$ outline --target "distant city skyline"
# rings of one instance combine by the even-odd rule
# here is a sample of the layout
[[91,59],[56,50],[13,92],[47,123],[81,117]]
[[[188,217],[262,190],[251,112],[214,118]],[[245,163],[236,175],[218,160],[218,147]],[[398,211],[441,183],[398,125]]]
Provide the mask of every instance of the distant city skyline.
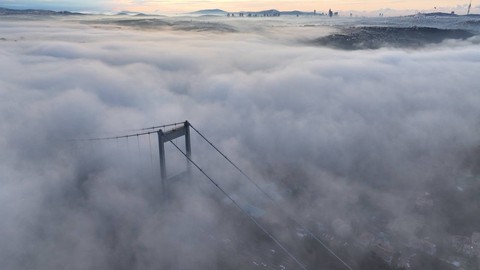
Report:
[[[438,11],[447,12],[451,11],[462,12],[468,9],[469,0],[407,0],[403,1],[397,0],[337,0],[309,1],[286,0],[282,1],[266,0],[253,1],[241,0],[187,0],[183,1],[167,0],[82,0],[5,0],[0,3],[0,7],[24,9],[32,8],[39,9],[64,10],[77,11],[120,11],[125,10],[142,12],[161,13],[177,13],[188,12],[205,9],[212,9],[216,8],[231,12],[242,11],[256,11],[268,9],[310,11],[317,10],[319,13],[329,9],[340,11],[375,11],[385,9],[390,9],[400,11]],[[478,13],[480,9],[479,3],[472,2],[472,13]]]

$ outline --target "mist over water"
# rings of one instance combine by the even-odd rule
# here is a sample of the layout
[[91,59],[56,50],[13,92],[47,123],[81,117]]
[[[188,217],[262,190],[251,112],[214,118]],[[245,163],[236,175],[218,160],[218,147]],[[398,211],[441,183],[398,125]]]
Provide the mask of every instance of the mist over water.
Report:
[[[16,16],[0,18],[0,214],[0,269],[258,269],[297,269],[297,265],[277,261],[287,256],[232,205],[202,174],[194,170],[192,178],[172,184],[170,202],[163,201],[160,183],[156,135],[101,142],[78,142],[71,139],[122,135],[133,129],[189,120],[264,188],[284,210],[280,211],[267,198],[219,157],[199,136],[192,132],[193,159],[248,211],[267,225],[281,241],[311,269],[345,269],[288,220],[282,211],[288,212],[320,237],[355,269],[374,269],[367,265],[375,265],[382,269],[399,269],[400,260],[411,255],[425,256],[422,269],[456,269],[451,263],[459,261],[464,269],[478,269],[478,246],[470,242],[476,253],[469,257],[456,249],[450,240],[480,232],[479,197],[480,96],[478,77],[480,73],[479,25],[475,18],[320,18],[239,19],[216,17],[141,18],[89,16],[57,18],[39,17],[28,20]],[[410,47],[404,30],[389,36],[375,31],[375,50],[357,37],[355,50],[346,50],[342,46],[314,43],[350,32],[375,30],[383,27],[409,29],[442,29],[434,39],[425,34]],[[167,145],[169,176],[184,170],[185,161],[172,145]],[[378,245],[390,245],[394,259],[378,254]],[[437,247],[433,255],[424,250],[430,243]],[[446,30],[469,35],[441,35]]]

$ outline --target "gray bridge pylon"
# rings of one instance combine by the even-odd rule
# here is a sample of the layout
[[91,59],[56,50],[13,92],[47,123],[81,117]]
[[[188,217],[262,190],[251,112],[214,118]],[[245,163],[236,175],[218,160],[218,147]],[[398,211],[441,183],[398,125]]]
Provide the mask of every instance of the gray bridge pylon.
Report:
[[186,166],[187,168],[185,172],[181,173],[181,175],[191,173],[191,165],[189,161],[191,158],[191,152],[190,127],[190,123],[186,120],[181,127],[176,127],[173,129],[165,132],[161,129],[157,131],[158,136],[159,154],[160,165],[161,177],[161,181],[162,195],[164,199],[168,199],[168,183],[170,179],[178,176],[167,178],[166,160],[165,149],[165,144],[178,138],[183,136],[185,138],[186,160]]

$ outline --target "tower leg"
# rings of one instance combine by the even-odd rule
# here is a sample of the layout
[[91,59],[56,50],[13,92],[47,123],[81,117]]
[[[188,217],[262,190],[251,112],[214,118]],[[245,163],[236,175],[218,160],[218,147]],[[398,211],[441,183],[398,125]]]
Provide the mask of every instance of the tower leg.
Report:
[[162,130],[159,130],[158,133],[159,156],[160,164],[161,180],[162,196],[165,201],[167,198],[166,181],[167,179],[166,168],[165,150],[164,143],[164,134]]

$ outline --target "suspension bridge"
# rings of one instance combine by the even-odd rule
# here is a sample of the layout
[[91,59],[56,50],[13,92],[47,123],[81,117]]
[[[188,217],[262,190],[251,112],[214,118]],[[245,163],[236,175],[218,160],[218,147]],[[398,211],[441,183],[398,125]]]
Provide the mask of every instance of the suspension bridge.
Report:
[[[254,227],[271,241],[273,245],[277,246],[292,263],[289,266],[286,262],[277,264],[277,268],[270,266],[265,263],[261,264],[253,262],[255,266],[268,269],[279,269],[283,270],[287,269],[343,269],[352,270],[351,265],[327,244],[324,239],[305,226],[296,218],[277,202],[272,195],[244,170],[230,158],[218,147],[201,132],[189,122],[183,122],[161,125],[127,131],[123,134],[113,136],[73,139],[76,144],[89,143],[92,148],[96,148],[95,144],[105,142],[114,142],[118,151],[122,140],[126,143],[128,152],[132,152],[132,144],[136,146],[140,158],[142,150],[142,145],[146,145],[153,177],[158,172],[157,178],[159,178],[163,202],[167,203],[171,196],[170,191],[170,184],[179,179],[186,179],[191,178],[192,170],[196,169],[220,194],[224,196],[240,214],[249,220]],[[285,220],[285,224],[292,224],[292,231],[300,230],[312,240],[317,251],[323,253],[322,258],[328,257],[330,262],[325,261],[318,266],[318,261],[314,264],[312,259],[305,255],[305,250],[299,250],[299,244],[292,247],[276,235],[270,227],[268,221],[257,215],[243,203],[229,192],[205,169],[192,157],[192,131],[211,148],[228,164],[241,175],[241,178],[247,181],[275,208],[274,212]],[[179,173],[173,174],[168,172],[166,146],[171,145],[184,160],[185,168]],[[330,265],[323,268],[323,263]],[[158,161],[153,157],[158,155]]]

